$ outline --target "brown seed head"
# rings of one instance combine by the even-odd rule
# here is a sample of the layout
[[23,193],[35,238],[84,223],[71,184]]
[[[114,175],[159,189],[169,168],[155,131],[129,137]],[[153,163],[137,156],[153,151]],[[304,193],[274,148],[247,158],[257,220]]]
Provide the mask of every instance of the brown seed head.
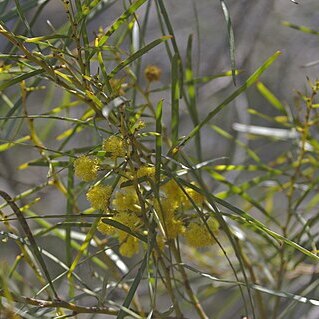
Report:
[[144,73],[146,78],[149,82],[158,81],[159,81],[161,76],[162,70],[158,67],[155,65],[149,65],[145,68]]

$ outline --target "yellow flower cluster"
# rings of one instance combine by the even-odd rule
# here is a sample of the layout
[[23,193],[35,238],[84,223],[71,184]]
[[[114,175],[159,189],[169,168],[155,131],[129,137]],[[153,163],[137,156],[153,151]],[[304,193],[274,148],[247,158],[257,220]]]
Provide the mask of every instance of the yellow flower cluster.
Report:
[[[203,196],[191,188],[186,186],[182,191],[182,186],[178,185],[173,179],[160,187],[160,199],[149,197],[148,200],[149,205],[152,205],[156,212],[163,232],[157,236],[157,242],[160,249],[163,249],[165,244],[169,240],[173,240],[180,236],[184,237],[188,245],[195,247],[202,247],[214,244],[214,240],[204,223],[197,218],[186,226],[185,223],[185,210],[190,210],[193,206],[190,199],[198,206],[202,205],[204,200]],[[133,232],[141,232],[146,231],[143,220],[141,204],[135,188],[132,186],[127,186],[113,194],[112,207],[117,213],[111,219],[128,227]],[[120,246],[119,252],[124,256],[130,257],[139,252],[140,247],[138,238],[129,234],[125,231],[101,222],[98,227],[99,231],[106,235],[117,236]],[[153,176],[154,172],[154,167],[141,166],[136,172],[135,178],[145,176]],[[207,224],[211,232],[217,234],[219,225],[217,221],[212,217],[207,220]],[[133,178],[130,173],[127,179],[123,177],[124,181],[128,181]],[[140,188],[141,196],[143,196],[143,188]]]
[[164,226],[166,234],[167,239],[176,239],[179,234],[183,234],[185,230],[185,228],[182,221],[174,217],[173,218],[165,221],[165,226]]
[[176,181],[172,179],[170,181],[163,185],[162,190],[166,193],[166,197],[170,199],[169,200],[174,202],[178,204],[178,207],[182,208],[185,210],[191,209],[193,206],[191,200],[198,206],[202,206],[202,205],[204,201],[204,196],[197,192],[192,188],[188,187],[182,187],[178,185]]
[[116,233],[116,228],[115,228],[112,226],[103,222],[104,221],[100,221],[97,227],[97,228],[102,234],[107,235],[115,235]]
[[[166,243],[181,236],[185,238],[187,244],[194,247],[201,247],[213,244],[214,240],[206,226],[198,217],[190,216],[189,212],[195,207],[202,207],[204,202],[204,196],[192,188],[181,185],[172,179],[160,186],[159,198],[152,193],[152,189],[155,179],[155,167],[149,164],[144,164],[135,169],[129,166],[122,172],[118,188],[113,192],[113,186],[99,184],[92,187],[88,190],[86,196],[92,207],[97,210],[114,212],[113,220],[127,227],[134,233],[141,234],[149,231],[145,221],[151,211],[157,214],[159,229],[156,240],[159,251],[163,250]],[[116,236],[120,245],[119,252],[124,256],[130,257],[139,252],[140,246],[139,239],[126,231],[101,221],[98,226],[98,230],[105,235]],[[92,156],[81,156],[74,161],[75,175],[84,181],[88,182],[94,180],[102,166],[99,158]],[[108,157],[114,159],[126,157],[129,151],[127,143],[122,137],[115,135],[104,140],[102,148]],[[219,225],[215,219],[209,217],[207,224],[212,232],[216,235]]]
[[[214,243],[214,241],[210,233],[205,225],[201,221],[197,222],[193,221],[186,227],[183,221],[184,212],[193,208],[193,204],[199,207],[203,205],[204,200],[204,196],[190,187],[183,187],[178,185],[176,181],[172,179],[161,187],[161,191],[163,196],[160,201],[155,203],[154,207],[158,214],[164,229],[166,239],[175,239],[178,235],[182,235],[186,240],[188,244],[194,247],[202,247],[210,245]],[[207,224],[212,232],[216,234],[219,226],[218,222],[213,218],[208,218]]]
[[96,157],[91,157],[83,155],[82,155],[74,161],[74,165],[75,175],[80,179],[87,182],[91,181],[95,179],[96,179],[99,168],[100,160]]
[[[118,237],[120,244],[120,248],[119,252],[124,256],[128,257],[132,257],[134,255],[139,252],[139,242],[137,238],[123,231],[118,231]],[[133,231],[137,231],[139,225],[141,221],[140,220],[135,214],[125,213],[119,213],[114,219],[124,225],[128,227]]]
[[113,159],[124,157],[125,157],[128,151],[128,146],[124,139],[118,136],[114,135],[104,140],[102,148],[109,156]]
[[179,235],[183,235],[185,231],[185,227],[183,222],[177,213],[181,210],[187,210],[192,208],[192,204],[189,198],[191,198],[195,204],[199,206],[202,205],[204,199],[203,196],[198,193],[191,188],[185,186],[184,190],[178,185],[176,181],[172,179],[161,187],[161,192],[163,193],[163,197],[160,202],[155,203],[154,207],[158,214],[163,225],[165,233],[167,239],[175,239]]
[[207,226],[203,223],[201,221],[201,224],[195,222],[191,222],[186,229],[184,233],[185,238],[187,243],[191,246],[196,247],[194,248],[208,246],[214,244],[214,239],[208,230],[207,227],[208,226],[212,233],[217,234],[219,225],[217,221],[213,218],[209,218],[207,221]]
[[[120,250],[119,250],[122,255],[127,257],[131,257],[139,251],[139,242],[137,238],[133,236],[122,230],[118,229],[101,221],[98,226],[98,230],[102,233],[106,235],[112,235],[117,234],[120,245]],[[137,231],[141,221],[136,215],[130,213],[122,212],[115,215],[112,220],[116,221],[128,227],[133,231]]]
[[154,203],[154,207],[156,211],[157,212],[163,227],[165,233],[165,237],[170,240],[171,239],[175,239],[178,235],[183,233],[184,229],[184,227],[182,221],[178,219],[175,215],[175,213],[178,208],[178,206],[176,202],[172,201],[170,197],[168,195],[166,198],[162,198],[160,202],[156,201]]
[[155,176],[155,169],[154,165],[153,167],[143,165],[139,167],[139,168],[136,172],[136,177],[139,178],[146,176],[154,180]]
[[137,253],[139,252],[139,242],[137,238],[133,236],[126,234],[126,238],[121,241],[120,240],[121,244],[119,251],[122,255],[127,257],[131,257]]
[[109,202],[112,192],[112,186],[96,185],[89,190],[86,195],[87,198],[93,208],[98,209],[105,211],[109,210],[108,209]]
[[140,208],[139,203],[138,196],[134,188],[135,187],[126,187],[124,191],[120,191],[116,193],[112,202],[112,204],[115,210],[119,212],[124,212],[133,211],[137,213],[140,212]]
[[128,227],[132,230],[137,230],[140,223],[141,222],[139,217],[132,213],[124,212],[120,212],[114,217],[112,218],[116,221]]

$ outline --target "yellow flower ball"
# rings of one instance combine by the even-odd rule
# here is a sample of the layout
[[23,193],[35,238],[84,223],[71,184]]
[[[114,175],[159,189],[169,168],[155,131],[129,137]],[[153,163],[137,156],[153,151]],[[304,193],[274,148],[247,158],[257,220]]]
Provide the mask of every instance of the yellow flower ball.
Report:
[[[131,257],[139,251],[139,242],[137,238],[133,236],[130,235],[124,231],[120,230],[116,230],[117,236],[118,234],[118,239],[121,245],[119,250],[122,256]],[[136,215],[124,212],[120,212],[122,213],[117,214],[113,219],[130,228],[131,230],[136,231],[140,223],[140,220]]]
[[[184,233],[185,238],[187,243],[191,246],[196,248],[199,247],[203,247],[211,245],[215,243],[214,239],[208,230],[206,226],[202,223],[200,224],[195,222],[191,222],[187,227]],[[217,221],[213,218],[209,218],[207,222],[208,225],[211,231],[215,234],[217,234],[218,229],[219,225]]]
[[137,238],[133,236],[129,235],[125,238],[125,240],[121,242],[121,245],[119,251],[120,252],[122,256],[129,257],[131,257],[139,252],[139,242]]
[[105,211],[107,211],[109,203],[110,198],[112,193],[112,187],[110,186],[98,185],[93,187],[87,192],[86,196],[91,205],[94,209],[99,209]]
[[164,240],[163,236],[159,235],[157,235],[156,239],[156,243],[160,251],[163,251],[165,247],[165,238]]
[[164,221],[164,228],[166,235],[167,239],[175,239],[179,234],[183,234],[185,230],[185,228],[182,221],[175,218],[174,218]]
[[127,142],[126,144],[125,140],[118,136],[114,135],[104,140],[102,148],[112,159],[115,159],[121,157],[125,157],[127,153],[128,149]]
[[80,179],[87,182],[91,181],[95,179],[96,179],[99,168],[100,160],[96,157],[91,157],[83,155],[78,158],[74,161],[74,165],[75,175]]
[[157,200],[156,199],[153,203],[154,208],[156,211],[161,221],[161,222],[174,218],[175,214],[175,210],[176,211],[178,207],[178,203],[167,198],[161,198],[160,202]]
[[138,227],[140,222],[140,218],[134,214],[133,214],[126,212],[121,212],[117,214],[113,219],[124,225],[128,227],[132,230],[136,230]]
[[182,199],[182,203],[185,209],[187,210],[193,208],[193,204],[189,198],[190,197],[196,206],[202,206],[205,199],[205,197],[204,196],[193,189],[189,187],[186,187],[185,190],[187,194],[189,196],[186,196],[186,194],[183,194]]
[[166,195],[167,200],[172,203],[172,202],[176,202],[178,206],[181,206],[185,200],[185,198],[186,196],[181,187],[174,179],[171,179],[171,180],[164,184],[161,188],[161,189]]
[[141,165],[136,172],[136,177],[139,178],[146,176],[152,179],[156,178],[155,177],[155,168],[154,166],[152,167],[144,165]]
[[102,234],[107,235],[114,235],[115,233],[115,228],[112,226],[103,222],[104,221],[100,221],[97,227],[97,228]]
[[138,196],[134,188],[132,187],[126,187],[121,191],[120,191],[115,194],[115,198],[113,199],[112,204],[115,210],[119,212],[125,212],[130,211],[139,212],[140,210]]

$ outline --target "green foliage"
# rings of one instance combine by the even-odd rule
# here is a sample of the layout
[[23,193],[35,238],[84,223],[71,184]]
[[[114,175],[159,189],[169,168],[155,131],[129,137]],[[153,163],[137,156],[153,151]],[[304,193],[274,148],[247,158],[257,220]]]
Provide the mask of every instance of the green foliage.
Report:
[[[208,76],[197,75],[193,62],[193,35],[189,36],[184,59],[175,37],[173,23],[164,1],[123,1],[123,13],[109,26],[104,25],[91,34],[89,29],[96,17],[110,9],[116,1],[98,0],[94,1],[78,0],[58,2],[64,8],[65,19],[62,25],[48,33],[35,36],[33,27],[51,1],[17,1],[10,7],[8,1],[0,1],[0,32],[6,51],[1,55],[0,84],[2,105],[0,121],[1,133],[0,153],[28,159],[19,163],[18,170],[47,173],[37,185],[23,185],[23,192],[9,196],[7,191],[0,191],[3,201],[0,207],[1,263],[0,272],[0,318],[94,318],[107,316],[111,318],[210,318],[231,318],[239,312],[250,318],[288,318],[298,306],[306,312],[319,305],[314,293],[318,288],[318,279],[311,277],[318,262],[318,172],[318,101],[319,81],[309,82],[308,93],[297,92],[295,106],[288,105],[275,96],[270,84],[264,84],[260,79],[263,73],[271,68],[281,53],[275,52],[217,106],[212,106],[201,119],[198,102],[199,87],[220,77],[236,78],[242,71],[236,70],[234,32],[226,1],[220,1],[227,25],[231,70]],[[249,107],[250,116],[270,122],[268,127],[233,123],[235,136],[213,122],[238,96],[253,88],[262,96],[273,114]],[[213,158],[204,161],[207,155],[202,148],[204,126],[243,150],[245,155],[242,161]],[[155,47],[166,51],[171,70],[163,70],[156,65],[144,66],[144,55],[150,55]],[[162,36],[145,43],[148,32],[147,24],[151,10],[156,11]],[[46,195],[53,193],[64,206],[54,207],[55,213],[47,213]],[[186,136],[182,136],[181,112],[187,112],[193,126]],[[318,31],[284,22],[286,26],[317,36]],[[161,75],[170,71],[170,83],[162,82]],[[184,146],[195,145],[191,155]],[[242,142],[240,138],[245,133],[248,143]],[[43,102],[36,99],[45,95]]]

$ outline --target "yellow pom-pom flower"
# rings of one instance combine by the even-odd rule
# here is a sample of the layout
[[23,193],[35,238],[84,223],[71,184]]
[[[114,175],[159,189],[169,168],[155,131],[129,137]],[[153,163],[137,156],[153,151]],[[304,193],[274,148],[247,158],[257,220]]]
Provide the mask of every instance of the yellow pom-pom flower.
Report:
[[187,197],[184,192],[180,185],[173,179],[170,180],[161,187],[161,190],[165,193],[167,201],[172,204],[172,203],[179,208],[183,207],[184,203],[187,201]]
[[185,228],[182,221],[175,218],[173,218],[163,222],[165,223],[164,228],[166,235],[167,239],[175,239],[179,234],[183,234],[185,230]]
[[[195,222],[191,222],[187,227],[184,233],[185,238],[187,243],[191,246],[196,248],[199,247],[203,247],[208,246],[214,244],[215,240],[214,239],[208,230],[206,226],[202,223],[200,224]],[[215,234],[217,233],[219,225],[217,221],[213,218],[209,218],[207,222],[208,225],[211,231]]]
[[156,239],[156,243],[160,251],[163,251],[165,247],[165,238],[164,240],[163,236],[159,235],[157,235]]
[[[126,226],[132,230],[137,230],[140,224],[140,219],[136,215],[125,212],[120,212],[110,219],[120,223]],[[109,225],[101,221],[98,225],[98,230],[102,233],[106,235],[116,235],[118,236],[120,241],[124,240],[128,234],[126,232],[111,225]]]
[[171,179],[171,180],[164,184],[161,188],[161,190],[165,192],[167,198],[169,198],[169,200],[179,201],[181,196],[183,195],[183,193],[179,186],[174,179]]
[[102,234],[107,235],[114,235],[116,229],[112,226],[103,222],[104,221],[100,221],[97,227],[97,228]]
[[95,179],[96,179],[99,168],[99,164],[100,162],[98,158],[96,157],[91,157],[83,155],[78,158],[74,161],[74,165],[75,175],[80,179],[87,182],[91,181]]
[[191,209],[193,206],[192,200],[196,206],[202,206],[205,199],[205,197],[201,194],[194,190],[193,188],[180,186],[176,181],[172,179],[162,186],[161,189],[166,195],[166,198],[168,202],[173,203],[178,206],[178,209],[182,209],[187,210]]
[[127,212],[121,212],[117,214],[113,219],[124,225],[128,227],[132,230],[136,230],[138,227],[140,222],[140,218],[135,215],[136,214],[131,214]]
[[137,193],[133,187],[125,187],[122,192],[121,190],[115,194],[115,198],[113,199],[112,204],[115,210],[119,212],[126,212],[130,211],[139,212],[140,210],[139,202]]
[[[185,190],[187,194],[186,196],[185,192],[182,197],[182,204],[184,207],[184,209],[190,209],[193,207],[193,203],[191,201],[192,200],[196,206],[202,206],[205,199],[205,197],[204,196],[193,189],[189,187],[186,187]],[[191,200],[190,199],[191,197]]]
[[87,192],[86,196],[91,205],[94,209],[99,209],[105,211],[107,211],[109,203],[110,198],[112,193],[112,188],[111,186],[97,185],[93,187]]
[[166,198],[162,198],[160,201],[156,200],[153,203],[153,205],[162,223],[163,222],[164,222],[173,218],[174,218],[176,209],[178,208],[178,203],[174,201],[172,201]]
[[121,244],[119,251],[121,255],[127,257],[131,257],[139,252],[139,242],[137,238],[133,236],[129,235],[127,235],[125,239],[125,240],[122,241]]
[[[118,239],[121,245],[119,250],[122,255],[128,257],[130,257],[139,252],[139,242],[137,238],[133,236],[130,235],[124,231],[116,229],[115,231],[118,235]],[[128,227],[132,230],[137,230],[138,227],[140,223],[140,220],[136,215],[124,212],[122,212],[118,214],[112,219]]]
[[118,136],[114,135],[105,140],[104,140],[102,148],[112,159],[115,159],[121,157],[125,157],[127,153],[128,149],[127,142],[126,144],[125,140]]
[[139,167],[139,168],[136,172],[136,177],[139,178],[146,176],[152,179],[156,178],[155,177],[155,167],[145,166],[147,165],[143,165]]

